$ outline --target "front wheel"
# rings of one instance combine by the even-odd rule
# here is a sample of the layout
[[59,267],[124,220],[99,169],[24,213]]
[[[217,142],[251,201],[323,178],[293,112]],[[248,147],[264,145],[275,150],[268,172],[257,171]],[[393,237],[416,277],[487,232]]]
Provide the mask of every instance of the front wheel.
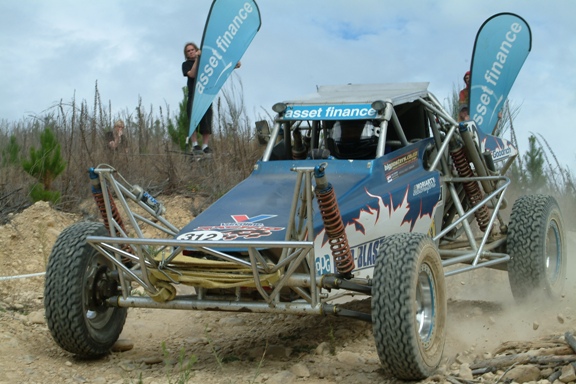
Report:
[[378,353],[383,368],[387,373],[404,380],[419,380],[432,375],[439,365],[445,345],[447,306],[445,280],[440,256],[437,247],[430,238],[422,234],[407,233],[391,235],[385,238],[380,248],[374,271],[372,304],[373,332]]
[[514,204],[511,213],[507,242],[507,253],[511,256],[508,265],[508,272],[511,289],[515,300],[522,302],[534,294],[543,294],[549,298],[559,298],[564,288],[566,276],[567,253],[564,228],[560,210],[556,201],[552,196],[538,195],[521,196]]
[[108,307],[105,302],[107,298],[118,294],[118,282],[115,276],[113,264],[85,241],[88,236],[109,236],[103,224],[92,222],[81,222],[67,228],[58,236],[48,261],[45,282],[44,302],[47,324],[53,338],[65,350],[83,357],[92,358],[106,354],[117,340],[123,328],[127,315],[127,308]]

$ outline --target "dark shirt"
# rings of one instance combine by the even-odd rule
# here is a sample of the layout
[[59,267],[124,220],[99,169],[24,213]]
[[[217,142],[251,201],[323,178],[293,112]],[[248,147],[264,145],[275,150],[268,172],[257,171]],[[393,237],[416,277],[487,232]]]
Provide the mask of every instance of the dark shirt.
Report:
[[114,136],[113,131],[107,131],[105,134],[105,139],[106,147],[109,149],[113,150],[117,150],[122,149],[123,151],[127,151],[128,150],[127,146],[128,144],[125,135],[120,136],[119,142],[115,148],[112,148],[109,144],[110,142],[115,140]]
[[188,78],[187,79],[187,85],[189,94],[193,93],[195,78],[187,77],[187,73],[191,70],[195,60],[186,60],[186,61],[182,63],[182,68],[183,76]]

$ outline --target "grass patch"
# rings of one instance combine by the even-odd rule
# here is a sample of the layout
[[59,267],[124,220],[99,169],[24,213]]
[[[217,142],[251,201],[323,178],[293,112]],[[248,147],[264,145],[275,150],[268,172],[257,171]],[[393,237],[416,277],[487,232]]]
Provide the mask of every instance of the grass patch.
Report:
[[[165,341],[162,344],[162,349],[165,361],[165,369],[167,374],[168,384],[185,384],[189,382],[193,375],[192,369],[198,358],[194,355],[187,356],[184,348],[181,348],[175,362],[167,348]],[[172,364],[173,360],[175,364]]]

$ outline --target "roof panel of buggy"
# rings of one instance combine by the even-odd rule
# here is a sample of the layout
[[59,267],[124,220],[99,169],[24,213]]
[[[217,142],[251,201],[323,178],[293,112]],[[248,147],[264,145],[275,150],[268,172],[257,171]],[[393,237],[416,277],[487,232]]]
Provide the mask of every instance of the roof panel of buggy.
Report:
[[378,114],[370,105],[375,101],[390,101],[394,106],[415,101],[419,98],[428,96],[428,82],[420,82],[418,83],[359,84],[355,84],[324,86],[319,86],[316,93],[297,99],[285,101],[286,109],[280,119],[285,120],[335,120],[372,119]]

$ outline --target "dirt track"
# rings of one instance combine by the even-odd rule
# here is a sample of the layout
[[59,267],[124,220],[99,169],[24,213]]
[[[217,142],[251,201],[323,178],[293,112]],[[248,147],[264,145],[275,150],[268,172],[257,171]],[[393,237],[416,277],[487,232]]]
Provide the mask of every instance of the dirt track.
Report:
[[[134,347],[124,352],[115,352],[103,359],[95,361],[79,360],[58,348],[50,337],[43,315],[43,276],[24,279],[0,281],[0,383],[138,383],[141,376],[143,383],[172,383],[183,382],[185,370],[178,372],[178,357],[182,351],[186,362],[193,355],[196,360],[191,366],[189,382],[200,383],[335,383],[340,382],[357,383],[394,382],[381,375],[370,324],[347,319],[258,314],[131,309],[121,337]],[[448,278],[449,290],[448,340],[445,351],[443,373],[457,377],[462,365],[487,356],[504,341],[515,340],[532,341],[544,336],[576,331],[576,299],[573,295],[575,283],[573,278],[568,281],[567,296],[557,303],[531,303],[523,308],[513,303],[506,274],[487,270]],[[80,218],[54,211],[40,202],[13,218],[8,225],[0,227],[0,276],[6,276],[42,272],[54,240],[61,230]],[[181,198],[165,202],[168,208],[168,219],[177,225],[188,223],[191,201]],[[576,232],[569,235],[569,254],[573,254]],[[569,276],[573,276],[573,265],[569,264]]]

